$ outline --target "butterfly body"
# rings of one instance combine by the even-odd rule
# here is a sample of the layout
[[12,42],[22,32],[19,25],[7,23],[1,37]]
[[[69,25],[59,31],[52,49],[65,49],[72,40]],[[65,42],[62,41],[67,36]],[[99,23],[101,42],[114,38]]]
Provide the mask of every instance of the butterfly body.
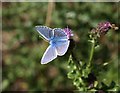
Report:
[[46,64],[55,59],[56,58],[58,57],[56,56],[62,56],[67,52],[69,45],[70,42],[68,38],[66,33],[65,33],[63,29],[59,28],[56,28],[52,29],[48,27],[44,26],[36,26],[36,29],[44,39],[48,41],[50,45],[48,47],[43,55],[42,59],[41,60],[41,64]]

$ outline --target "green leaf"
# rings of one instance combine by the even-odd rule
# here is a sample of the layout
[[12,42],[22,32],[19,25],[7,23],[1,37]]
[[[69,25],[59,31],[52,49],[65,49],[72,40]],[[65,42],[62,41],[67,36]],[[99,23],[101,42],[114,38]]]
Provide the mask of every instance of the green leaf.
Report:
[[114,88],[116,84],[114,83],[116,82],[112,81],[109,87],[109,89],[110,89]]
[[102,89],[107,90],[108,88],[108,86],[102,82],[101,81]]

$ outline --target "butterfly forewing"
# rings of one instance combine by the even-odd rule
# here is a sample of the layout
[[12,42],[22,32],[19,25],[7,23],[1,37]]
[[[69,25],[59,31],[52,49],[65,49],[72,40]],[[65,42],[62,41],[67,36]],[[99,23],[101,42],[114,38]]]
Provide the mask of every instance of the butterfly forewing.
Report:
[[68,39],[66,34],[63,30],[63,29],[58,28],[54,28],[53,30],[54,34],[54,39],[59,39],[57,40],[64,39],[62,40],[66,39],[67,40]]
[[51,45],[46,49],[46,50],[41,60],[41,64],[46,64],[51,61],[57,57],[57,52],[55,47]]
[[53,33],[52,29],[46,26],[36,26],[36,29],[40,34],[41,35],[47,40],[49,41],[52,37],[53,39]]

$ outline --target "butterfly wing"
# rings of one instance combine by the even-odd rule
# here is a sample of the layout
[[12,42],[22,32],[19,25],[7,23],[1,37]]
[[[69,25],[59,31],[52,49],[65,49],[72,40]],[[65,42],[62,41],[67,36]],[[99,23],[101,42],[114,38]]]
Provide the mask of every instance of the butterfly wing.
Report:
[[61,40],[63,41],[57,41],[55,46],[57,51],[57,55],[61,56],[65,54],[67,52],[70,42],[69,40],[63,40],[65,41]]
[[70,41],[68,39],[66,34],[63,30],[63,29],[58,28],[52,29],[48,27],[44,26],[36,26],[36,29],[46,40],[51,41],[52,39],[52,42],[55,42],[51,44],[46,50],[41,60],[41,64],[46,64],[53,60],[57,57],[57,55],[61,56],[65,54],[67,52],[69,45]]
[[69,45],[70,41],[69,41],[67,36],[65,32],[64,33],[63,29],[57,28],[55,28],[53,29],[54,33],[54,39],[53,39],[55,42],[55,46],[57,51],[57,55],[61,56],[65,54],[67,52]]
[[46,49],[46,50],[41,60],[41,64],[46,64],[53,60],[57,57],[57,52],[55,47],[51,45]]
[[68,40],[66,33],[62,30],[64,29],[59,28],[55,28],[53,29],[54,35],[54,39],[58,40],[62,40],[60,39],[64,40]]
[[36,26],[36,29],[40,34],[41,35],[47,40],[49,41],[51,37],[52,38],[53,37],[53,33],[52,29],[46,26]]

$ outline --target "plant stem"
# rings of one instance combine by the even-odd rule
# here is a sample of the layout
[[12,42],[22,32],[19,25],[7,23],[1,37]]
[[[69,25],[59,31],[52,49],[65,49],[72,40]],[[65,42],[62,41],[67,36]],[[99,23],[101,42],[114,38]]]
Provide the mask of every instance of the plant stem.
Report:
[[93,39],[91,43],[92,43],[91,48],[89,60],[88,66],[92,65],[91,64],[91,62],[93,57],[95,46],[95,40]]
[[49,0],[48,4],[47,15],[46,16],[46,20],[45,24],[48,26],[50,26],[51,21],[52,17],[52,13],[54,9],[55,5],[55,1],[54,3],[55,0]]
[[76,66],[79,72],[80,68],[80,64],[76,57],[75,56],[73,52],[73,50],[71,54],[72,54],[72,57]]

